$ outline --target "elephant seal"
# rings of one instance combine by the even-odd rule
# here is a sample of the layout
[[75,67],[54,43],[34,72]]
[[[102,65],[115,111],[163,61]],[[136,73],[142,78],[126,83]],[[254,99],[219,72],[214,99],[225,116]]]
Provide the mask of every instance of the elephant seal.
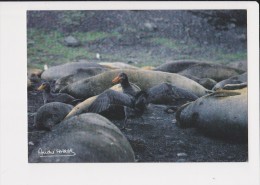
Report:
[[234,76],[219,82],[213,87],[213,90],[223,89],[225,85],[230,84],[239,84],[247,82],[247,73],[242,73],[244,74]]
[[179,74],[186,76],[184,75],[190,75],[199,78],[199,79],[204,78],[210,78],[218,82],[231,77],[237,75],[244,73],[244,71],[237,69],[233,68],[218,64],[202,63],[194,65],[178,73]]
[[51,80],[56,80],[63,77],[73,74],[79,69],[86,69],[90,67],[102,67],[102,66],[96,63],[92,62],[70,62],[72,63],[68,63],[61,65],[51,67],[44,71],[41,76],[42,79],[50,81]]
[[236,90],[224,90],[218,91],[200,98],[195,101],[191,103],[186,104],[177,110],[176,115],[176,119],[179,126],[184,128],[191,127],[195,127],[208,136],[217,137],[230,140],[234,140],[238,142],[242,142],[247,141],[248,133],[248,117],[247,88]]
[[139,69],[139,68],[125,63],[119,62],[102,62],[98,63],[102,66],[103,66],[110,69]]
[[72,110],[73,107],[74,106],[63,103],[57,102],[52,102],[44,105],[38,109],[36,114],[34,118],[34,127],[40,130],[51,130],[53,126],[62,121],[68,113]]
[[173,73],[177,73],[186,69],[192,66],[200,63],[199,61],[193,60],[179,60],[177,61],[169,62],[162,64],[159,66],[158,66],[153,70],[158,71]]
[[162,83],[167,82],[191,92],[196,95],[200,97],[208,93],[208,90],[203,87],[199,84],[194,81],[180,75],[172,73],[167,73],[158,71],[138,70],[126,70],[122,69],[120,70],[113,70],[79,81],[71,84],[62,89],[62,91],[71,95],[78,98],[88,98],[99,94],[113,85],[111,80],[120,73],[123,72],[127,74],[129,78],[129,81],[135,84],[139,87],[144,91],[154,86]]
[[228,63],[227,66],[238,69],[245,71],[247,71],[247,61],[245,60],[246,61],[242,61],[232,62]]
[[199,79],[198,82],[199,84],[208,89],[212,89],[217,83],[215,80],[208,78],[201,78],[203,79]]
[[204,78],[200,79],[194,76],[186,74],[182,75],[184,76],[192,80],[193,80],[201,85],[207,89],[211,89],[218,83],[214,80],[209,78]]
[[97,75],[106,71],[107,71],[107,69],[98,67],[88,67],[90,68],[82,69],[77,69],[75,73],[58,79],[55,83],[55,92],[57,92],[66,86],[77,81],[90,77]]
[[39,77],[41,77],[41,75],[43,72],[43,70],[42,69],[32,68],[27,68],[27,75],[29,78],[33,75],[35,75]]
[[110,121],[102,116],[92,113],[86,113],[63,121],[54,127],[52,131],[45,134],[40,140],[38,145],[32,151],[29,157],[29,163],[62,163],[95,162],[135,162],[134,153],[132,148],[128,141],[118,128]]

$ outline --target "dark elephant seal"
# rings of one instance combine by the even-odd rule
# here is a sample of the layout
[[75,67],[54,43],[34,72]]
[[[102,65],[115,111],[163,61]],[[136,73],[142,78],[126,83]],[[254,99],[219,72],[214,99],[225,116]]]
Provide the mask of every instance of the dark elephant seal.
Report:
[[161,66],[158,66],[153,70],[158,71],[173,73],[177,73],[186,69],[192,66],[200,63],[199,61],[193,60],[180,60],[178,61],[169,62],[159,65]]
[[113,85],[112,79],[120,73],[123,72],[127,74],[129,78],[129,81],[135,84],[143,90],[146,90],[154,86],[162,83],[167,82],[191,92],[199,97],[207,94],[208,90],[203,87],[199,84],[194,81],[180,75],[172,73],[167,73],[158,71],[140,70],[120,70],[112,70],[95,76],[84,80],[78,81],[65,87],[61,92],[64,92],[78,98],[88,98],[99,94]]
[[186,75],[190,75],[196,77],[200,79],[205,78],[210,78],[218,82],[225,79],[229,78],[236,75],[242,74],[244,71],[237,69],[236,69],[222,65],[216,64],[205,63],[201,63],[192,66],[178,73],[185,76]]
[[227,66],[238,69],[245,71],[247,71],[247,61],[245,60],[246,61],[242,61],[232,62],[228,63]]
[[46,133],[40,141],[38,145],[34,148],[29,157],[29,163],[72,163],[95,162],[135,162],[134,153],[132,148],[128,141],[118,128],[110,121],[102,116],[92,113],[85,113],[87,114],[82,114],[63,121],[53,128],[52,132]]
[[211,89],[218,83],[214,80],[209,78],[204,78],[200,79],[194,76],[186,74],[182,75],[184,76],[192,80],[193,80],[201,85],[207,89]]
[[60,90],[66,86],[77,81],[90,77],[97,75],[106,71],[107,71],[107,69],[99,67],[88,67],[90,68],[82,69],[77,69],[75,73],[58,79],[55,83],[55,92],[59,91]]
[[234,76],[219,82],[219,83],[216,84],[213,88],[213,90],[223,89],[225,85],[230,84],[239,84],[247,82],[247,73],[242,73],[244,74]]
[[63,103],[57,102],[52,102],[44,105],[38,109],[36,114],[34,118],[34,127],[41,130],[51,130],[53,126],[57,124],[63,120],[68,113],[72,110],[73,107],[74,106]]
[[62,65],[54,66],[47,69],[47,70],[42,73],[41,78],[45,80],[56,80],[63,77],[73,74],[79,69],[86,69],[90,67],[102,67],[102,66],[96,63],[92,62],[70,62],[72,63],[67,63]]
[[199,84],[208,89],[212,89],[217,83],[215,80],[208,78],[201,78],[203,79],[199,79],[198,82]]
[[200,98],[193,102],[188,104],[183,105],[176,113],[176,119],[179,126],[184,128],[191,127],[195,127],[208,136],[212,136],[227,139],[231,139],[239,142],[243,142],[247,140],[248,132],[248,117],[247,88],[236,90],[226,90],[218,91]]

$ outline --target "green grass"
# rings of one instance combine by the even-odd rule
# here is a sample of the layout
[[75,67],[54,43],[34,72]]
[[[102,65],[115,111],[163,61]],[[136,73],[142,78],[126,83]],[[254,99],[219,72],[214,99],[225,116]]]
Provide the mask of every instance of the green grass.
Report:
[[86,33],[80,32],[74,32],[72,35],[74,36],[82,42],[84,43],[85,42],[89,42],[98,40],[110,37],[116,37],[120,36],[119,33],[115,32],[110,33],[104,32],[84,32]]
[[237,53],[217,53],[216,55],[216,59],[219,60],[233,61],[246,60],[247,60],[247,53],[245,52],[241,52]]
[[166,38],[161,38],[155,37],[157,38],[152,38],[150,41],[153,43],[162,45],[163,46],[168,47],[170,49],[178,49],[178,44],[174,40]]
[[[28,66],[35,66],[43,68],[44,64],[53,65],[59,64],[83,58],[84,59],[90,59],[95,57],[95,53],[90,52],[85,49],[87,48],[81,47],[68,47],[63,45],[62,42],[65,37],[62,33],[55,31],[48,33],[38,30],[34,29],[30,29],[27,36],[29,41],[33,41],[33,44],[28,46]],[[87,32],[83,33],[79,32],[75,32],[71,35],[76,38],[82,43],[90,42],[99,40],[105,38],[119,35],[116,33],[94,32]]]

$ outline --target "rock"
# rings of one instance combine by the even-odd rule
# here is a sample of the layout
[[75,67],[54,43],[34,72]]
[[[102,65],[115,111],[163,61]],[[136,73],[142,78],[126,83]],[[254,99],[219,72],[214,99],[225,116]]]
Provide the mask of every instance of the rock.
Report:
[[229,67],[227,67],[223,65],[206,63],[202,63],[194,65],[180,72],[179,73],[179,74],[184,75],[190,75],[199,78],[199,79],[204,78],[210,78],[218,82],[220,81],[236,75],[242,74],[244,71],[237,69]]
[[53,103],[48,103],[44,105],[38,109],[36,114],[34,118],[34,127],[41,130],[51,130],[53,126],[57,124],[63,120],[68,113],[72,110],[73,106],[64,103],[56,102],[51,102]]
[[169,62],[163,64],[159,66],[154,69],[155,71],[159,71],[173,73],[177,73],[186,69],[192,66],[200,63],[199,61],[193,60],[181,60],[177,61]]
[[230,84],[241,84],[245,82],[247,82],[247,73],[243,73],[243,74],[231,77],[227,79],[221,81],[215,85],[212,89],[215,90],[223,89],[225,85]]
[[[97,114],[90,113],[86,113],[64,121],[55,127],[52,132],[46,133],[34,149],[29,157],[29,163],[60,163],[93,162],[135,162],[134,153],[131,146],[125,137],[117,127],[107,119]],[[43,153],[49,151],[49,154]]]
[[74,37],[73,36],[69,36],[65,38],[64,41],[64,45],[70,47],[76,47],[80,46],[80,42]]
[[29,47],[33,47],[35,44],[35,42],[34,41],[29,39],[27,42],[27,46]]
[[202,96],[208,93],[208,90],[203,87],[197,83],[187,78],[177,74],[161,72],[159,71],[137,70],[125,70],[114,70],[106,72],[84,80],[78,81],[67,86],[61,91],[69,94],[74,97],[81,98],[88,98],[99,94],[113,85],[112,79],[120,73],[123,72],[127,74],[129,78],[129,81],[135,84],[141,88],[141,90],[146,90],[156,85],[166,82],[170,83],[178,87],[185,89],[198,96]]
[[66,86],[77,81],[90,77],[91,77],[104,72],[108,70],[107,69],[100,67],[88,67],[90,68],[82,69],[77,69],[75,73],[58,79],[55,83],[55,92],[57,92]]
[[138,69],[140,68],[131,65],[120,62],[100,62],[99,64],[104,67],[111,69]]
[[248,119],[247,88],[236,90],[226,90],[218,91],[209,95],[202,97],[191,103],[186,104],[179,108],[176,114],[176,119],[179,126],[184,128],[191,127],[195,127],[203,133],[208,136],[221,138],[229,140],[234,140],[238,142],[242,142],[247,141],[248,133]]
[[177,156],[180,157],[186,157],[189,156],[185,153],[177,153]]
[[151,31],[156,31],[158,28],[156,24],[149,22],[148,22],[144,23],[143,27],[144,25],[144,30],[146,31],[153,32]]
[[179,159],[175,162],[186,162],[186,160],[184,159]]
[[65,64],[52,67],[48,68],[47,70],[42,73],[41,77],[42,79],[50,81],[51,80],[56,80],[63,77],[74,74],[80,69],[86,69],[90,67],[95,67],[102,68],[102,66],[96,63],[88,62],[70,62],[72,63],[67,63]]

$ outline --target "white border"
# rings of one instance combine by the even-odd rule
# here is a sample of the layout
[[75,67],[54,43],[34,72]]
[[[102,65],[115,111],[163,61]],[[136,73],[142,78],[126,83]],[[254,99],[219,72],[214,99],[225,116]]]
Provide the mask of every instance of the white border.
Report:
[[[6,185],[13,185],[17,184],[22,185],[73,184],[77,185],[84,184],[98,184],[102,185],[109,184],[147,184],[151,185],[156,184],[182,184],[186,185],[203,184],[217,184],[222,185],[226,184],[243,185],[247,184],[254,185],[259,184],[259,24],[259,5],[255,2],[241,2],[236,2],[30,2],[18,2],[0,3],[0,98],[1,148],[1,159],[0,163],[1,171],[1,184]],[[146,9],[248,9],[248,53],[249,85],[249,162],[241,163],[158,163],[136,164],[27,164],[27,119],[26,68],[27,64],[26,53],[26,10],[84,10],[87,9],[105,10]]]

